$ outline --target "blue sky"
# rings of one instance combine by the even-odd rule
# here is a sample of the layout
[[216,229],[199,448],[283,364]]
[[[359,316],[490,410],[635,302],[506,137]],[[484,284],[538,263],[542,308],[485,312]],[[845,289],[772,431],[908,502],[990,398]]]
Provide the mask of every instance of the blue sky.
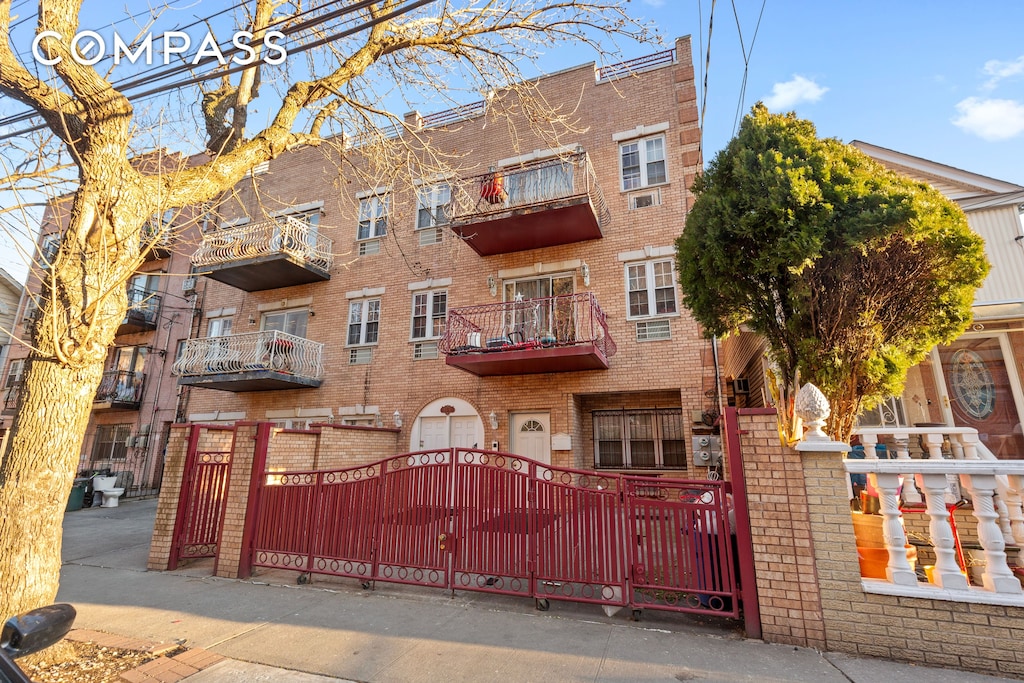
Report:
[[[816,124],[819,135],[863,141],[991,177],[1024,185],[1024,40],[1024,1],[963,3],[944,0],[913,2],[906,0],[737,0],[716,3],[706,93],[698,85],[698,97],[706,97],[706,118],[703,123],[705,159],[709,161],[735,133],[737,107],[741,115],[760,99],[774,111],[792,111]],[[708,48],[708,26],[712,0],[630,0],[629,12],[655,21],[668,46],[678,36],[691,35],[699,84]],[[540,67],[549,72],[595,60],[592,51],[564,46],[541,58]],[[21,280],[27,270],[7,236],[0,238],[0,266]],[[653,52],[651,46],[622,45],[621,61]],[[744,92],[744,50],[749,58]]]
[[[844,141],[860,140],[973,172],[1024,185],[1024,39],[1024,2],[956,2],[936,0],[926,2],[858,0],[735,0],[740,27],[750,60],[742,112],[761,99],[774,111],[792,111],[816,124],[820,136],[836,137]],[[732,138],[744,71],[743,53],[731,2],[716,3],[708,73],[707,114],[704,129],[705,157],[707,161]],[[667,40],[689,34],[693,39],[695,63],[703,64],[708,43],[707,31],[711,0],[632,0],[633,11],[656,21]]]

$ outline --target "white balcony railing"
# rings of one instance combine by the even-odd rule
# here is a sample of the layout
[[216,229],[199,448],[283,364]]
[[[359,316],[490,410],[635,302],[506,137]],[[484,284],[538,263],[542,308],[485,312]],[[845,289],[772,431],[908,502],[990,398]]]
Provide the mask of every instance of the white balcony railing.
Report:
[[282,253],[290,255],[323,271],[329,271],[333,263],[333,241],[320,233],[318,228],[286,215],[267,221],[243,225],[211,232],[204,235],[202,243],[191,259],[193,266],[197,268],[226,265],[231,262]]
[[[847,472],[867,474],[878,493],[884,540],[888,555],[885,580],[864,579],[865,589],[873,592],[975,602],[989,602],[1024,606],[1024,592],[1007,559],[1008,546],[1016,553],[1024,544],[1024,460],[998,460],[980,440],[976,429],[959,427],[859,428],[856,432],[865,448],[865,459],[848,459],[844,461]],[[969,499],[976,522],[977,539],[984,557],[981,586],[970,586],[957,560],[957,543],[950,517],[962,497]],[[909,563],[906,550],[907,538],[902,517],[906,508],[915,508],[927,514],[929,540],[935,555],[932,584],[922,582]],[[894,459],[878,459],[876,444],[884,444]]]
[[323,379],[323,344],[300,337],[277,331],[262,332],[193,339],[187,340],[180,356],[172,366],[172,373],[178,376],[207,376],[270,370],[316,380]]

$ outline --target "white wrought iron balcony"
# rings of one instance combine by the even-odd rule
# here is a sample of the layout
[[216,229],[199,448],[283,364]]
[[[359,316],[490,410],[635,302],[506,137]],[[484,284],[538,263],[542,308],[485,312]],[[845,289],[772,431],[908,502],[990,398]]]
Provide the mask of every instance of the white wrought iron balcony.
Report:
[[323,376],[323,344],[279,331],[262,332],[193,339],[186,341],[180,356],[172,366],[172,372],[179,377],[179,384],[237,392],[310,387],[319,387]]
[[445,334],[437,348],[446,355],[446,364],[483,376],[560,372],[608,369],[608,360],[616,351],[616,346],[608,331],[606,319],[592,292],[530,299],[453,309],[449,312]]
[[286,215],[267,221],[243,225],[207,233],[191,260],[195,272],[246,291],[259,291],[328,280],[333,262],[333,241],[320,233],[317,227]]
[[610,214],[587,152],[580,151],[567,155],[496,170],[452,182],[452,230],[480,255],[484,256],[572,243],[603,237],[603,229],[610,220]]

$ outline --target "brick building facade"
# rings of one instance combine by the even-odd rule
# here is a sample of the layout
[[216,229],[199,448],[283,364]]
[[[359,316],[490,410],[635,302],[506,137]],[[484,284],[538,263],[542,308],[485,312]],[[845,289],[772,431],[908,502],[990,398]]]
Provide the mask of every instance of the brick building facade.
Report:
[[192,338],[183,344],[175,368],[185,392],[179,414],[192,422],[272,421],[294,429],[318,422],[398,428],[400,450],[467,445],[508,450],[563,466],[707,473],[693,466],[691,438],[710,429],[701,419],[714,409],[715,364],[711,347],[682,306],[674,272],[674,240],[683,228],[694,176],[700,167],[699,131],[690,42],[683,37],[672,50],[600,70],[585,64],[537,80],[543,98],[577,121],[554,139],[530,131],[512,92],[438,115],[407,114],[403,139],[426,142],[449,157],[452,173],[374,177],[373,145],[295,149],[257,170],[222,201],[191,263],[198,277]]

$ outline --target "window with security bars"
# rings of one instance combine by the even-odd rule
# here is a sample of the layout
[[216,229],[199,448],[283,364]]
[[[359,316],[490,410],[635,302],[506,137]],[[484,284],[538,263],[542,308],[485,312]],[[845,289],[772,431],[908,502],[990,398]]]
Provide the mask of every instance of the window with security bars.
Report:
[[97,427],[93,445],[91,458],[93,462],[108,460],[125,460],[127,455],[128,441],[131,435],[132,423],[101,425]]
[[686,468],[685,435],[681,408],[660,409],[631,409],[596,411],[592,413],[594,429],[595,463],[596,468],[610,468],[631,469]]

